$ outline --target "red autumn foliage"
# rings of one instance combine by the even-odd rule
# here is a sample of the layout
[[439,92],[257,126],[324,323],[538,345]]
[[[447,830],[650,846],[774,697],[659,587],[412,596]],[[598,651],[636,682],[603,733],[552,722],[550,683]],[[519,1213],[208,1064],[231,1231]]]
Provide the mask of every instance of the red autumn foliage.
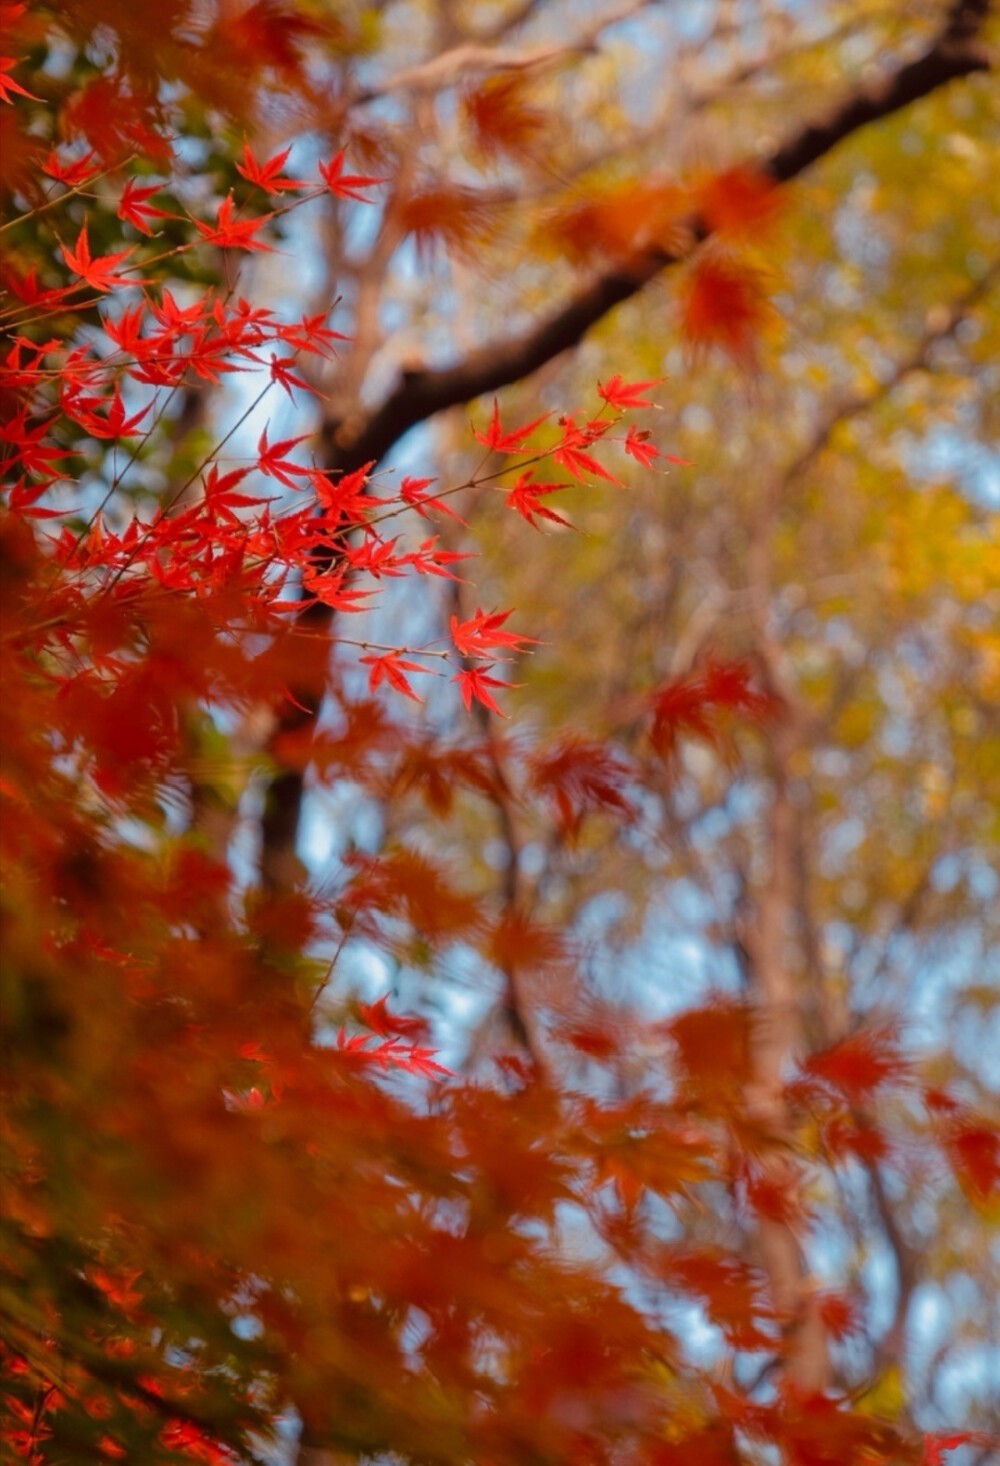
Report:
[[529,786],[533,791],[551,801],[555,808],[560,832],[570,839],[577,837],[586,814],[601,811],[627,821],[635,812],[625,792],[630,773],[629,766],[602,744],[575,738],[564,738],[554,746],[534,751],[528,761]]
[[744,166],[739,166],[710,176],[694,190],[699,210],[711,230],[735,238],[751,234],[759,241],[762,235],[773,229],[783,210],[785,197],[772,180]]
[[733,250],[714,243],[702,250],[690,267],[681,296],[681,330],[694,353],[718,346],[746,367],[754,366],[759,339],[774,315],[760,266]]
[[648,250],[669,253],[682,247],[686,234],[691,201],[685,188],[668,181],[642,180],[615,185],[569,204],[550,220],[547,232],[549,238],[575,263],[583,265],[602,259],[622,261]]
[[[213,749],[238,717],[330,696],[331,715],[312,739],[288,727],[273,756],[402,802],[416,789],[442,818],[463,798],[550,812],[558,840],[573,844],[593,817],[631,827],[643,771],[605,743],[568,733],[545,746],[506,746],[496,735],[446,745],[375,693],[414,694],[409,677],[447,667],[465,706],[501,712],[492,658],[526,656],[535,638],[507,627],[510,610],[453,616],[449,637],[376,648],[341,632],[343,617],[407,574],[454,580],[467,552],[381,530],[385,519],[449,512],[421,477],[375,498],[368,463],[342,475],[316,466],[311,435],[264,430],[234,468],[221,442],[159,496],[139,476],[144,447],[171,427],[170,397],[183,384],[252,374],[258,408],[276,385],[292,397],[341,338],[322,315],[291,319],[216,282],[217,250],[276,251],[278,218],[328,193],[364,205],[381,179],[345,171],[342,149],[308,182],[283,175],[289,149],[234,166],[259,197],[291,196],[267,214],[223,195],[208,223],[148,203],[174,183],[144,184],[146,163],[171,172],[169,123],[146,61],[151,22],[136,6],[66,7],[87,33],[100,21],[121,37],[112,68],[65,98],[59,128],[94,151],[113,201],[85,195],[93,162],[56,148],[44,174],[64,188],[36,261],[32,132],[23,130],[4,351],[0,571],[3,593],[4,1277],[2,1441],[13,1461],[233,1462],[258,1458],[292,1415],[337,1456],[513,1466],[527,1460],[637,1466],[738,1461],[739,1439],[803,1466],[851,1460],[917,1462],[922,1442],[907,1421],[883,1420],[832,1389],[805,1395],[785,1380],[763,1399],[737,1366],[762,1353],[780,1378],[794,1347],[764,1270],[727,1242],[664,1243],[652,1202],[690,1220],[726,1199],[801,1238],[808,1218],[774,1159],[796,1149],[752,1097],[755,1013],[738,999],[688,1009],[645,1035],[656,1065],[637,1087],[620,1066],[638,1032],[608,1008],[562,1013],[555,976],[578,958],[575,941],[512,898],[498,911],[427,853],[402,842],[373,853],[345,852],[335,889],[281,888],[244,878],[199,822],[238,757],[235,740],[213,768]],[[500,1053],[498,1082],[462,1076],[437,1059],[430,1019],[394,1012],[387,995],[357,1005],[324,1002],[347,939],[426,965],[463,949],[508,975],[552,976],[551,1032],[601,1076],[596,1089],[562,1083],[520,1054]],[[766,727],[782,710],[743,663],[713,662],[650,693],[653,749],[667,765],[685,735],[732,755],[735,726]],[[614,444],[646,466],[660,451],[615,420],[568,412],[547,447],[527,443],[547,418],[505,431],[497,404],[479,443],[518,460],[505,505],[525,519],[566,523],[540,501],[565,485],[531,481],[522,463],[550,457],[576,479],[617,482],[598,453]],[[304,43],[328,22],[271,0],[220,5],[197,21],[248,86],[309,95]],[[784,1097],[830,1140],[851,1106],[873,1105],[907,1073],[889,1033],[873,1029],[807,1059]],[[998,1149],[985,1121],[943,1095],[928,1104],[962,1187],[984,1204],[996,1191]],[[539,127],[514,92],[489,84],[465,104],[481,146],[512,154],[531,146]],[[480,221],[428,188],[401,221],[422,241],[467,245]],[[642,1298],[653,1284],[720,1340],[709,1362],[688,1356],[684,1325]],[[174,34],[178,2],[158,14],[175,72],[203,83],[207,56]],[[614,376],[597,391],[616,414],[644,407],[649,386]],[[640,202],[632,200],[598,245],[636,248]],[[850,1308],[833,1293],[819,1307],[831,1338],[850,1331]],[[978,1437],[967,1432],[928,1439],[925,1461]],[[35,100],[5,64],[4,101]],[[654,190],[657,237],[674,212],[666,190]],[[332,632],[313,627],[317,600],[338,612]],[[177,285],[170,270],[193,259],[201,272]],[[205,94],[231,104],[233,79]]]
[[869,1100],[879,1087],[904,1075],[906,1066],[897,1049],[894,1032],[888,1028],[875,1028],[855,1033],[824,1052],[813,1054],[806,1061],[804,1067],[807,1073],[819,1079],[856,1104]]
[[721,663],[710,659],[701,671],[666,683],[654,692],[651,699],[652,719],[650,738],[656,753],[666,761],[674,760],[682,736],[695,737],[723,751],[732,748],[729,733],[734,717],[763,724],[779,715],[780,702],[774,694],[755,685],[753,668],[745,663]]
[[545,113],[529,101],[529,92],[525,79],[516,75],[500,76],[490,78],[478,87],[469,89],[462,98],[462,110],[472,134],[475,147],[489,160],[498,159],[505,155],[530,157],[541,142],[547,125]]

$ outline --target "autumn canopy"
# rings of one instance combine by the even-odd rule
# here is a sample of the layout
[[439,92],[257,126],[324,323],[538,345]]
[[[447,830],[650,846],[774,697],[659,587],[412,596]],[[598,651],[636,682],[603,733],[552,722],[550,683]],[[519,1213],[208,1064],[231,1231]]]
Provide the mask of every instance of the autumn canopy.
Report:
[[986,1],[345,0],[74,0],[0,5],[2,771],[2,1193],[0,1454],[5,1462],[349,1466],[986,1466],[1000,1443],[998,967],[1000,810],[1000,12]]

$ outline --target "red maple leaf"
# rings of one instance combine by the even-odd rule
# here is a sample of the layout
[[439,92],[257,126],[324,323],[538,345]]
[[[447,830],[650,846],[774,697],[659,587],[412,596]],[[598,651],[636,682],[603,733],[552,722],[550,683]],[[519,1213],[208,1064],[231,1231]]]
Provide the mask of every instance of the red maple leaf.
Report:
[[243,152],[243,164],[236,163],[236,171],[244,178],[268,192],[278,192],[286,190],[294,190],[309,186],[305,180],[281,177],[280,173],[291,152],[291,145],[262,164],[255,157],[248,143],[244,143]]
[[737,254],[706,247],[693,262],[681,292],[681,327],[683,335],[696,352],[718,345],[737,362],[748,369],[754,365],[758,341],[773,314],[760,270]]
[[16,451],[14,456],[6,460],[4,467],[9,471],[19,464],[24,472],[37,476],[49,476],[51,467],[56,460],[70,456],[69,452],[46,440],[46,435],[55,420],[51,418],[27,427],[27,412],[23,409],[0,426],[0,443],[11,443]]
[[220,516],[235,525],[241,522],[232,511],[237,508],[255,506],[267,501],[258,498],[234,492],[236,486],[252,471],[248,468],[238,468],[223,475],[219,474],[218,465],[212,464],[203,480],[204,508],[211,514]]
[[395,1062],[401,1062],[409,1071],[428,1078],[447,1077],[456,1077],[454,1072],[437,1062],[434,1057],[435,1051],[414,1045],[400,1052],[402,1057],[397,1057]]
[[645,467],[650,467],[656,458],[661,458],[666,462],[685,467],[691,466],[691,461],[675,455],[663,453],[649,442],[651,435],[649,430],[640,430],[630,425],[623,447],[626,454],[633,457]]
[[315,469],[309,471],[310,481],[316,490],[317,500],[334,524],[343,519],[355,525],[364,521],[367,511],[374,505],[381,505],[390,501],[372,496],[368,490],[368,477],[376,461],[371,460],[350,473],[343,474],[335,481],[331,481],[328,472]]
[[[563,428],[563,437],[553,450],[552,457],[554,462],[566,468],[574,478],[583,481],[587,475],[594,475],[621,487],[621,481],[617,479],[590,454],[584,450],[599,436],[591,425],[584,428],[578,427],[570,417],[563,417],[559,420]],[[600,423],[601,430],[606,425]]]
[[546,122],[545,114],[525,101],[525,77],[516,73],[489,78],[480,86],[467,92],[462,99],[462,113],[471,126],[478,149],[486,158],[493,159],[505,153],[514,156],[530,155],[534,145],[538,143]]
[[428,1025],[425,1019],[392,1014],[387,1010],[388,993],[371,1004],[359,1003],[359,1014],[363,1022],[375,1033],[383,1037],[422,1037],[428,1032]]
[[[92,437],[103,440],[111,440],[131,436],[139,424],[151,409],[152,403],[147,403],[145,407],[130,416],[126,416],[119,383],[116,383],[113,395],[110,399],[92,398],[79,398],[71,403],[64,404],[67,411]],[[107,407],[106,415],[102,416],[95,409]]]
[[661,757],[669,759],[675,753],[681,733],[701,738],[718,748],[725,748],[726,716],[740,715],[752,722],[762,723],[776,715],[780,705],[774,696],[752,685],[752,668],[745,662],[723,663],[709,662],[701,672],[667,682],[655,692],[652,701],[653,723],[651,738],[654,747]]
[[35,266],[30,267],[23,275],[11,265],[5,271],[5,283],[17,298],[29,305],[48,305],[60,301],[77,288],[74,284],[54,289],[45,289],[39,286]]
[[225,248],[230,247],[273,252],[271,247],[252,237],[274,214],[267,214],[253,219],[239,220],[233,217],[234,205],[232,195],[228,195],[219,206],[215,226],[198,220],[193,221],[206,242]]
[[854,1101],[865,1100],[884,1083],[905,1073],[905,1066],[896,1047],[894,1033],[890,1027],[861,1029],[823,1052],[811,1055],[802,1066],[806,1072],[821,1079]]
[[561,483],[539,483],[532,480],[530,470],[520,475],[506,497],[507,506],[514,509],[533,527],[538,527],[535,516],[551,521],[567,528],[574,528],[570,521],[544,505],[540,501],[542,497],[564,490],[568,485]]
[[524,451],[524,440],[551,414],[544,414],[523,427],[506,432],[502,431],[499,418],[498,402],[494,398],[493,411],[487,431],[484,435],[477,430],[474,433],[475,438],[493,451],[506,454]]
[[345,150],[341,148],[328,163],[319,162],[319,171],[331,193],[338,197],[365,203],[373,203],[371,199],[367,198],[358,190],[374,186],[385,182],[383,178],[371,176],[346,174],[342,172]]
[[489,655],[494,647],[504,646],[520,652],[527,643],[538,644],[536,639],[501,629],[513,610],[486,614],[478,607],[473,617],[461,622],[454,613],[450,619],[450,631],[453,643],[461,655],[481,657]]
[[504,717],[506,717],[488,690],[492,688],[509,688],[519,685],[489,676],[493,664],[467,669],[455,674],[451,681],[458,683],[465,709],[470,711],[474,699],[490,711]]
[[175,217],[169,212],[150,205],[147,200],[159,191],[160,185],[155,184],[138,187],[134,179],[128,178],[119,202],[117,217],[131,224],[147,237],[151,232],[146,220],[153,218],[170,218]]
[[161,292],[160,305],[151,302],[151,309],[155,318],[165,329],[173,331],[189,330],[202,319],[209,303],[208,295],[204,296],[185,307],[180,306],[168,288],[164,287]]
[[292,476],[307,476],[312,472],[311,468],[287,460],[282,455],[309,436],[304,434],[269,444],[266,426],[258,441],[258,453],[257,468],[264,474],[275,478],[287,487],[292,488],[296,487]]
[[403,565],[411,565],[418,574],[428,574],[452,580],[459,579],[446,567],[459,561],[472,557],[472,552],[452,551],[436,545],[437,536],[433,536],[421,542],[417,552],[411,552],[401,557],[399,563]]
[[401,482],[399,496],[402,502],[416,509],[421,517],[426,518],[428,509],[434,509],[464,525],[467,522],[440,498],[429,495],[424,492],[427,486],[437,481],[432,477],[418,478],[404,477]]
[[550,800],[557,814],[561,833],[571,839],[576,838],[586,814],[601,811],[617,815],[627,822],[635,816],[635,808],[623,791],[632,771],[602,743],[569,736],[535,754],[528,761],[529,788]]
[[42,99],[26,90],[23,86],[7,74],[13,66],[19,64],[19,59],[10,57],[0,57],[0,100],[8,103],[12,102],[11,93],[35,100],[41,101]]
[[170,143],[163,130],[165,119],[163,108],[154,88],[119,70],[115,75],[98,74],[68,100],[61,111],[60,124],[63,135],[84,137],[105,163],[113,165],[137,150],[156,160],[160,166],[169,164],[172,151]]
[[644,467],[651,467],[656,458],[660,456],[659,451],[649,440],[651,436],[649,430],[638,430],[632,425],[628,431],[624,446],[625,453],[632,457]]
[[645,390],[660,384],[663,379],[653,379],[629,383],[624,383],[620,375],[616,374],[604,384],[599,382],[597,388],[598,393],[611,407],[620,412],[630,408],[639,408],[652,405],[651,399],[645,398],[640,395]]
[[72,251],[60,242],[61,251],[68,267],[94,289],[102,293],[110,291],[114,286],[124,283],[121,275],[115,272],[115,267],[133,252],[133,247],[93,259],[90,255],[86,221],[80,230],[75,247]]
[[286,392],[290,399],[294,401],[291,387],[297,387],[307,391],[315,393],[316,389],[303,379],[293,373],[292,368],[296,363],[295,357],[285,357],[279,358],[272,353],[270,363],[270,376],[272,381],[276,381]]
[[289,325],[280,324],[275,327],[278,337],[290,346],[317,354],[335,354],[334,342],[349,339],[342,333],[328,328],[324,323],[327,318],[327,312],[320,312],[313,315],[303,315],[299,322]]
[[66,162],[62,161],[53,148],[42,166],[42,172],[71,188],[77,187],[99,171],[99,165],[91,161],[95,155],[92,149],[81,158]]
[[[364,609],[363,602],[374,593],[370,590],[359,589],[348,584],[345,568],[324,572],[309,568],[303,571],[302,582],[305,589],[322,602],[339,612],[359,612]],[[276,609],[287,610],[297,610],[308,604],[307,600],[295,602],[274,602]]]
[[403,658],[399,652],[391,651],[386,653],[366,655],[360,658],[361,664],[369,666],[370,670],[368,682],[369,690],[374,691],[384,679],[394,688],[414,701],[419,703],[423,700],[415,693],[404,672],[428,673],[429,668]]

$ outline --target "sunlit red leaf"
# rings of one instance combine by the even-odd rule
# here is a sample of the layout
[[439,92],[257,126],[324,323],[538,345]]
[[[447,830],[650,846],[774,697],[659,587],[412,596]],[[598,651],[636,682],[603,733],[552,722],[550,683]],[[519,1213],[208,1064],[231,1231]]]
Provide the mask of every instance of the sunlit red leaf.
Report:
[[360,659],[361,664],[370,667],[368,685],[370,691],[375,691],[384,679],[393,688],[418,703],[422,700],[414,691],[406,676],[406,672],[427,674],[429,670],[426,666],[407,659],[398,653],[389,651],[384,653],[364,655]]
[[547,418],[550,414],[545,414],[518,428],[505,430],[500,425],[498,401],[494,399],[493,408],[489,424],[485,433],[475,430],[474,437],[492,451],[505,454],[510,454],[528,451],[526,441],[531,435]]
[[596,440],[596,434],[589,427],[581,428],[570,417],[564,417],[559,420],[563,430],[562,437],[552,450],[552,461],[563,467],[576,479],[584,481],[591,477],[601,478],[621,487],[621,481],[617,479],[587,450]]
[[568,520],[541,502],[543,498],[566,489],[568,485],[564,483],[544,483],[535,481],[530,470],[525,470],[506,494],[506,504],[534,527],[538,528],[537,519],[544,519],[567,528],[573,527]]
[[151,233],[148,220],[158,218],[172,218],[170,212],[151,205],[147,201],[160,190],[160,185],[148,185],[139,187],[133,178],[128,178],[121,196],[117,212],[119,218],[130,223],[146,236]]
[[271,252],[273,248],[254,237],[258,230],[271,218],[270,214],[253,218],[241,219],[234,216],[234,199],[229,194],[219,206],[215,225],[198,220],[193,221],[204,241],[225,248],[240,248],[250,251],[254,250]]
[[282,176],[281,172],[291,152],[291,146],[275,154],[263,163],[258,161],[248,143],[244,143],[242,163],[236,163],[236,171],[243,177],[266,192],[294,191],[307,186],[305,181]]
[[71,188],[75,188],[100,171],[99,165],[93,161],[94,155],[93,150],[79,158],[68,160],[60,159],[55,150],[51,150],[47,159],[41,168],[44,173]]
[[634,426],[630,426],[624,446],[624,451],[644,467],[651,467],[659,455],[659,451],[650,441],[651,435],[648,430],[637,430]]
[[424,1019],[409,1017],[404,1015],[390,1014],[388,1010],[388,995],[384,995],[372,1004],[359,1004],[359,1014],[362,1021],[374,1032],[384,1037],[418,1038],[427,1035],[428,1025]]
[[343,172],[345,152],[342,148],[327,162],[320,162],[319,171],[330,192],[336,197],[367,204],[373,201],[362,191],[384,182],[383,178],[354,174],[347,174]]
[[134,251],[129,248],[96,258],[91,257],[87,233],[86,221],[81,229],[74,247],[70,249],[65,245],[61,245],[62,254],[67,266],[93,289],[105,293],[122,280],[122,276],[114,269]]
[[450,619],[450,636],[455,647],[461,656],[490,657],[498,647],[521,652],[528,644],[537,644],[536,639],[504,629],[504,625],[513,611],[485,613],[478,607],[473,616],[463,621],[453,614]]
[[471,709],[474,700],[490,711],[502,717],[506,716],[492,695],[492,689],[510,688],[518,685],[508,681],[490,676],[492,663],[485,666],[464,669],[453,676],[452,681],[457,682],[463,702],[467,711]]
[[453,519],[460,524],[466,523],[456,511],[444,502],[443,498],[433,496],[426,493],[427,486],[435,482],[433,478],[416,478],[405,476],[400,482],[399,495],[402,502],[416,509],[422,518],[426,518],[428,510],[433,510]]
[[0,57],[0,102],[11,103],[14,95],[21,96],[31,100],[40,101],[41,99],[29,91],[19,82],[9,74],[15,65],[19,64],[17,58],[7,57]]
[[645,391],[660,384],[662,378],[627,383],[623,381],[620,375],[616,374],[605,383],[598,383],[597,390],[600,397],[614,409],[620,412],[631,409],[644,407],[652,405],[652,400],[641,395]]

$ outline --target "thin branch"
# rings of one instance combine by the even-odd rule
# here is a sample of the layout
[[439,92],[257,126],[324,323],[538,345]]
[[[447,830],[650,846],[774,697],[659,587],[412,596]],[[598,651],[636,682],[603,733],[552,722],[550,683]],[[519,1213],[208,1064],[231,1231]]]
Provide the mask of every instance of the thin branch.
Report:
[[521,49],[508,48],[480,40],[470,41],[450,48],[426,61],[403,68],[376,86],[360,93],[351,99],[351,106],[361,105],[401,90],[437,90],[463,82],[473,74],[534,70],[561,62],[569,56],[594,52],[604,31],[629,19],[651,4],[653,0],[627,0],[598,16],[563,44],[544,44]]
[[498,21],[492,26],[476,33],[476,38],[481,44],[494,43],[526,23],[540,7],[544,0],[522,0],[521,5],[508,16]]
[[912,1295],[919,1281],[918,1255],[903,1236],[891,1203],[885,1189],[882,1173],[876,1160],[866,1157],[863,1163],[868,1176],[874,1207],[886,1240],[893,1254],[897,1276],[897,1293],[892,1324],[878,1348],[880,1359],[875,1372],[879,1375],[886,1366],[902,1363],[905,1325]]

